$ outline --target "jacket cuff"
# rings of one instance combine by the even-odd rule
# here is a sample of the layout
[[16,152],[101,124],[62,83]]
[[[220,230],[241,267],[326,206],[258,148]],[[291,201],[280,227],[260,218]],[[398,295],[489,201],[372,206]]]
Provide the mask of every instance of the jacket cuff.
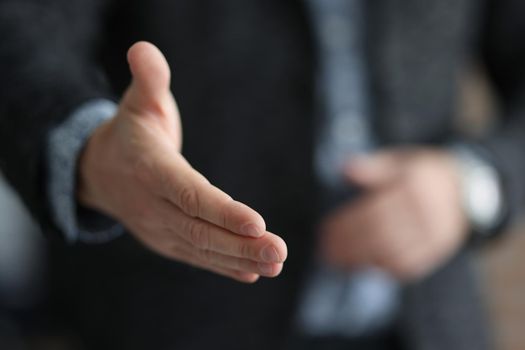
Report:
[[79,206],[76,197],[77,161],[86,142],[95,129],[115,115],[118,107],[114,102],[103,99],[98,99],[87,102],[78,108],[63,122],[51,130],[47,139],[47,169],[48,173],[47,192],[52,217],[55,223],[64,234],[67,241],[73,243],[79,241],[85,243],[103,243],[111,240],[120,235],[124,232],[123,227],[112,219],[100,213]]

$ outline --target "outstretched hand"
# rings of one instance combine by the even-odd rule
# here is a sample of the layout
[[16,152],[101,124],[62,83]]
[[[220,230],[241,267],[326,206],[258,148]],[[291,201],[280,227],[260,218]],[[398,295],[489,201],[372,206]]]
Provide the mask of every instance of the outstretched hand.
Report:
[[175,101],[170,91],[170,69],[162,53],[154,45],[144,42],[139,42],[132,46],[128,53],[128,60],[133,77],[133,81],[124,95],[115,118],[99,127],[90,138],[80,159],[78,197],[82,204],[106,213],[126,226],[134,236],[154,251],[166,257],[217,273],[244,282],[254,282],[261,276],[274,277],[280,273],[287,254],[286,244],[281,238],[267,231],[263,218],[254,210],[232,198],[208,182],[206,178],[195,170],[181,154],[182,135],[180,117]]

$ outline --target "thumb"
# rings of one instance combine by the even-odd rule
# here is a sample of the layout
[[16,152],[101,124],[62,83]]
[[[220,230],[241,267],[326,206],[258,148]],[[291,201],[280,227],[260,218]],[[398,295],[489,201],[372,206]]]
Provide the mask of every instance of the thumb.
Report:
[[402,167],[401,156],[395,152],[389,151],[385,151],[367,156],[362,156],[354,158],[345,168],[345,174],[348,180],[353,184],[366,189],[373,189],[379,187],[385,186],[396,180],[396,178],[400,175]]
[[171,75],[169,66],[167,60],[158,48],[149,42],[136,42],[128,51],[127,57],[133,79],[125,97],[125,102],[136,111],[142,111],[146,110],[160,113],[167,112],[163,109],[171,104],[172,97],[170,91],[170,79]]

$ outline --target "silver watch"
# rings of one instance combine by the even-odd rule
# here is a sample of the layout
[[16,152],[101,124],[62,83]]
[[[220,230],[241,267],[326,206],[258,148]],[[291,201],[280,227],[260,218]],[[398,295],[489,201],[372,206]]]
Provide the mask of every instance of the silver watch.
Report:
[[462,195],[463,208],[474,232],[478,234],[488,236],[500,223],[503,216],[503,198],[500,175],[494,167],[473,149],[461,145],[451,148],[458,164]]

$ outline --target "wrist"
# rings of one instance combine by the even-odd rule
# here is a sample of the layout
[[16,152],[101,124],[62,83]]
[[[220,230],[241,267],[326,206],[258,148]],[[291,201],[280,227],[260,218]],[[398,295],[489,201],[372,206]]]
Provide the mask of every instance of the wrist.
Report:
[[100,125],[91,135],[87,141],[78,159],[77,175],[76,198],[81,205],[93,209],[106,211],[100,196],[101,190],[100,179],[104,176],[102,167],[104,162],[103,158],[109,147],[106,147],[107,134],[112,121],[108,121]]

